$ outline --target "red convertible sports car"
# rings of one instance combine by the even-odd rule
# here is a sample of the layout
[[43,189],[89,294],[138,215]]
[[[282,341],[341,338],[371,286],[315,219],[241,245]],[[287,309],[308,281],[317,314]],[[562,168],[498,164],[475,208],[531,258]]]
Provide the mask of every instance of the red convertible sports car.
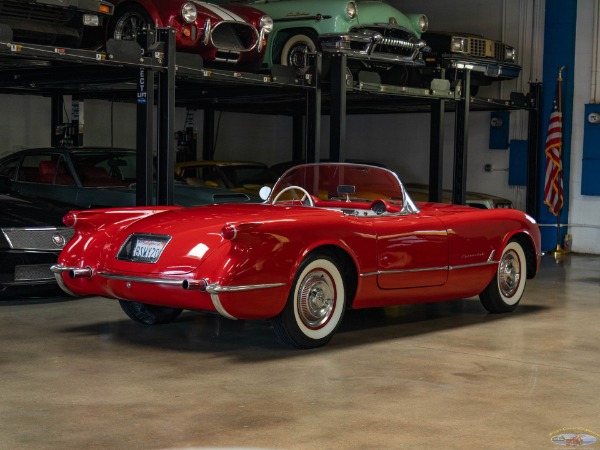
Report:
[[237,65],[249,70],[253,70],[259,67],[265,52],[267,36],[274,26],[271,18],[255,8],[243,5],[229,4],[216,5],[198,1],[172,0],[113,0],[115,11],[108,27],[108,38],[136,40],[141,30],[153,27],[170,27],[176,30],[176,42],[177,50],[199,54],[208,65]]
[[321,347],[333,337],[347,308],[364,308],[459,299],[478,295],[487,311],[495,313],[513,311],[521,299],[527,280],[537,273],[540,251],[540,234],[536,221],[522,212],[511,209],[482,210],[466,206],[412,202],[395,173],[383,168],[356,164],[326,163],[296,166],[282,175],[263,204],[224,204],[193,207],[145,207],[75,211],[65,215],[64,224],[74,227],[75,235],[62,252],[53,270],[61,287],[74,295],[98,295],[118,299],[125,313],[134,320],[148,325],[173,321],[183,309],[211,311],[231,319],[272,319],[275,331],[282,341],[297,348]]

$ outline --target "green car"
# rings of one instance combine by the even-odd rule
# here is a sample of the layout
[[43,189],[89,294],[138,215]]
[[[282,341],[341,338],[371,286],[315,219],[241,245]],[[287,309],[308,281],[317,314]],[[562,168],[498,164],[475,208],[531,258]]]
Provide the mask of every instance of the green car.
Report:
[[326,1],[310,0],[241,0],[237,2],[252,6],[261,10],[273,18],[274,27],[268,39],[264,65],[269,69],[275,64],[292,66],[300,76],[307,71],[306,53],[317,51],[338,51],[347,54],[355,68],[362,67],[367,70],[386,71],[395,66],[423,66],[422,52],[426,45],[420,36],[428,27],[427,17],[422,14],[404,14],[382,0],[330,0]]

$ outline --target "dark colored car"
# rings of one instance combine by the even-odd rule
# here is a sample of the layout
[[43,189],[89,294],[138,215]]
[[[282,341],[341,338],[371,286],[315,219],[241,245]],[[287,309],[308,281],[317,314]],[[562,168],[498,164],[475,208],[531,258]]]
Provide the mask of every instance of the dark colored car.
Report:
[[424,55],[426,66],[416,70],[419,82],[427,84],[434,78],[439,77],[439,69],[446,69],[446,78],[451,79],[456,76],[456,69],[461,69],[467,67],[471,69],[471,93],[475,96],[480,86],[489,85],[493,82],[517,78],[520,74],[521,68],[517,61],[515,48],[503,42],[490,39],[483,36],[466,33],[457,33],[429,31],[423,34],[423,38],[432,51]]
[[[0,159],[0,176],[9,180],[12,192],[20,196],[42,198],[76,206],[80,208],[122,206],[134,206],[136,202],[136,154],[133,150],[97,147],[81,148],[38,148],[19,151]],[[229,202],[233,201],[242,202],[252,200],[248,195],[205,186],[201,187],[190,186],[183,182],[175,182],[173,191],[175,204],[183,206]]]
[[49,293],[55,294],[59,292],[54,275],[50,270],[50,266],[56,262],[59,253],[73,235],[73,230],[62,225],[62,217],[67,212],[67,208],[61,208],[45,202],[19,198],[5,193],[9,186],[3,183],[0,192],[0,297],[4,298],[15,295]]
[[141,30],[156,27],[170,27],[176,31],[176,45],[178,51],[193,53],[200,55],[205,63],[210,65],[239,66],[250,69],[258,69],[265,52],[267,37],[273,27],[272,19],[263,12],[249,6],[228,4],[218,5],[195,1],[173,0],[114,0],[115,12],[109,24],[108,31],[108,38],[128,40],[137,40]]
[[101,29],[107,16],[111,15],[113,11],[113,5],[107,1],[99,0],[0,0],[0,25],[3,37],[19,42],[47,45],[53,45],[78,48],[92,43],[84,41],[86,32]]

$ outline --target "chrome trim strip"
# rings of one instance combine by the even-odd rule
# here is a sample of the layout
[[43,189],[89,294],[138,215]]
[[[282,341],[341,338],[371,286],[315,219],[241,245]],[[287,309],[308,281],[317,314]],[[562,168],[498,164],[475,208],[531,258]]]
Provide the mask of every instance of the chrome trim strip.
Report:
[[160,284],[178,286],[182,285],[183,280],[165,279],[149,278],[124,275],[108,273],[104,272],[97,272],[98,275],[106,278],[119,280],[124,281],[136,282],[152,284]]
[[265,284],[253,285],[231,286],[221,286],[217,283],[210,283],[206,288],[206,292],[212,295],[213,294],[233,292],[240,292],[252,290],[273,288],[283,286],[286,284],[284,283],[277,283]]
[[[406,273],[414,273],[432,271],[447,270],[449,271],[475,267],[491,265],[498,264],[498,261],[491,260],[485,261],[487,262],[455,266],[447,266],[428,268],[414,269],[402,270],[380,271],[370,272],[358,275],[361,277],[365,277],[384,275]],[[493,251],[490,257],[490,259],[493,255]]]
[[481,266],[494,265],[500,263],[497,261],[487,261],[483,263],[477,263],[464,265],[456,266],[451,266],[450,265],[449,270],[458,270],[468,268],[477,267]]

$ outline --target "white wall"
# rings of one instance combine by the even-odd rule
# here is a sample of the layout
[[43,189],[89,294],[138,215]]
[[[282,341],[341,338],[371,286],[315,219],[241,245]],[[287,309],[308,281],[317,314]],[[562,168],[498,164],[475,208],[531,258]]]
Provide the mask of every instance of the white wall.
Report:
[[600,254],[600,196],[581,196],[581,187],[583,150],[584,104],[598,102],[599,98],[592,102],[590,88],[592,80],[592,53],[594,6],[594,0],[578,0],[578,11],[575,64],[575,90],[573,102],[573,129],[571,145],[570,195],[569,222],[569,233],[573,236],[572,249],[576,252]]

